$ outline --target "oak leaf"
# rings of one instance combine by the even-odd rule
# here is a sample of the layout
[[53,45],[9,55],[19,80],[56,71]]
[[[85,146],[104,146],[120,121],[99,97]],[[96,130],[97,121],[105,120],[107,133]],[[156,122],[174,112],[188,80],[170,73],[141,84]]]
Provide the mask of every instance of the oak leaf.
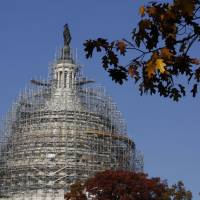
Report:
[[123,56],[124,55],[126,51],[126,46],[127,46],[125,42],[122,40],[118,41],[116,44],[117,48],[120,52]]
[[132,65],[131,66],[130,65],[128,69],[128,73],[133,79],[134,75],[135,77],[136,71],[133,65]]
[[147,10],[147,11],[150,16],[154,16],[154,15],[158,14],[157,11],[156,7],[149,7]]
[[145,7],[143,6],[141,6],[139,10],[140,15],[143,17],[145,14]]
[[178,0],[174,3],[178,6],[179,6],[182,11],[183,15],[189,16],[193,16],[194,11],[195,7],[195,1],[193,0],[190,1],[186,0]]
[[166,63],[165,65],[164,60],[159,58],[159,59],[156,60],[155,65],[156,69],[157,69],[161,72],[159,73],[163,73],[167,70],[165,69]]
[[155,63],[151,60],[149,60],[146,64],[146,68],[147,76],[148,78],[152,78],[152,77],[155,73]]
[[200,60],[198,59],[191,59],[191,63],[194,64],[199,65],[200,64]]
[[165,47],[166,48],[162,48],[161,51],[161,56],[167,59],[170,59],[173,55],[170,51],[170,49]]
[[162,15],[161,13],[160,18],[162,22],[165,18],[165,15],[163,14]]
[[148,78],[152,78],[152,77],[156,72],[156,70],[159,70],[160,73],[165,73],[166,71],[165,67],[166,65],[164,62],[164,60],[160,58],[159,58],[155,60],[154,59],[150,59],[146,64],[146,68],[147,76]]

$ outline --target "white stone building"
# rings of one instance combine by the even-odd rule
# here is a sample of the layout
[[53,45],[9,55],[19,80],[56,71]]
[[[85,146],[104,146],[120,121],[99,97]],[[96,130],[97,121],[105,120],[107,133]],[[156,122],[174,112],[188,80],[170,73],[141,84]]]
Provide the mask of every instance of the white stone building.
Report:
[[31,80],[31,86],[22,93],[13,105],[1,124],[0,131],[0,200],[64,200],[64,193],[74,181],[87,179],[98,171],[109,169],[142,170],[142,159],[137,156],[134,142],[126,135],[126,126],[116,105],[106,93],[104,88],[96,85],[91,81],[82,76],[80,67],[72,57],[69,43],[72,38],[68,35],[69,42],[65,40],[65,44],[51,68],[49,77],[47,81]]

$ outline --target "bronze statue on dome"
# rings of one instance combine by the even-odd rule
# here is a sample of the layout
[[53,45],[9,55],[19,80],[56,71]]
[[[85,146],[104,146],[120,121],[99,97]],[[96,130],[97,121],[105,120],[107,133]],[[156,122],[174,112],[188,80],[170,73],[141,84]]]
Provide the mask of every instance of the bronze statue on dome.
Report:
[[69,46],[69,45],[71,41],[71,36],[70,31],[67,23],[66,25],[65,23],[64,28],[63,34],[64,40],[64,46]]

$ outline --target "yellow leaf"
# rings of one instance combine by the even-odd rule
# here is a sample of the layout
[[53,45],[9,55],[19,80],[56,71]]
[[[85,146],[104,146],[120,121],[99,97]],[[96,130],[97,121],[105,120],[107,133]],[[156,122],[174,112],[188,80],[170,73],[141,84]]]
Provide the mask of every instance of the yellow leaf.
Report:
[[166,65],[163,60],[164,59],[159,59],[161,58],[157,59],[155,63],[156,69],[157,69],[161,72],[159,73],[164,73],[166,71],[165,67]]
[[139,10],[139,12],[143,18],[144,14],[145,16],[145,7],[143,6],[141,6]]
[[153,59],[153,56],[146,64],[146,69],[145,69],[147,73],[147,76],[149,79],[153,77],[156,72],[156,70],[159,70],[160,73],[165,73],[167,72],[165,68],[166,64],[165,64],[163,59],[159,58],[155,59]]

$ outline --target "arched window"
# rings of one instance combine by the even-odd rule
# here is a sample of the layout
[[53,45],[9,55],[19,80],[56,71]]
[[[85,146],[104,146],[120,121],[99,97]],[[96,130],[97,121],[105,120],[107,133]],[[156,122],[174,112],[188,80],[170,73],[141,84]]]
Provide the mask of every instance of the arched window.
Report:
[[59,85],[58,78],[58,72],[56,72],[56,88],[58,88],[58,83]]
[[62,80],[62,71],[60,71],[59,78],[59,88],[61,88]]
[[64,86],[66,89],[67,79],[67,73],[69,72],[65,71],[64,74]]
[[72,72],[70,72],[69,75],[69,88],[71,88],[72,84]]

